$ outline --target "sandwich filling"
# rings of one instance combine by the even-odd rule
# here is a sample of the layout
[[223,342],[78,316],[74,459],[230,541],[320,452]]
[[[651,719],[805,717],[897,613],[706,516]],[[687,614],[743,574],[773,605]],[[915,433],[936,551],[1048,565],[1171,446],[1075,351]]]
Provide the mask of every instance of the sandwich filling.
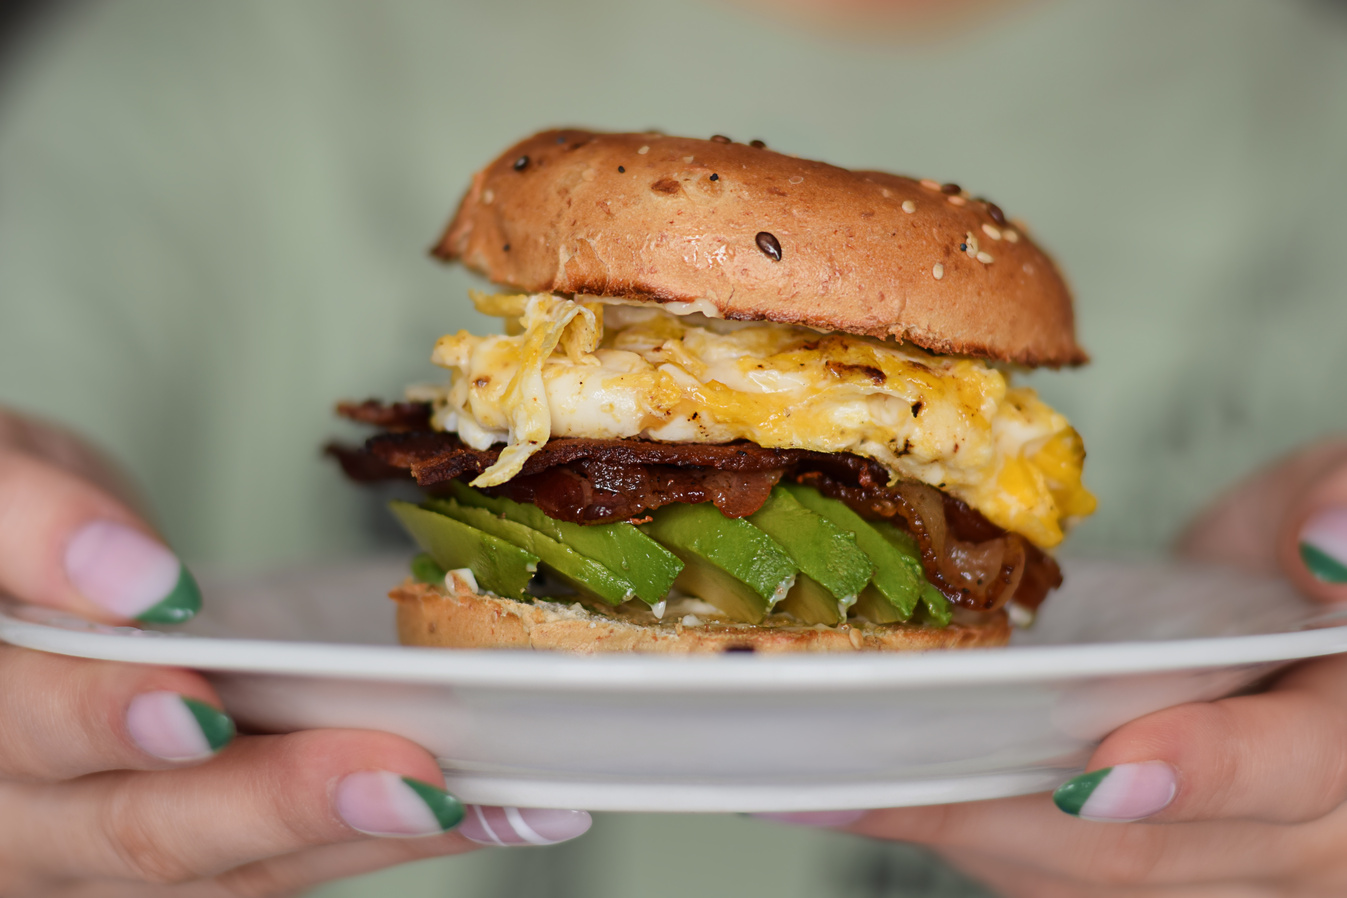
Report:
[[506,319],[505,335],[476,336],[462,331],[437,342],[432,359],[452,373],[448,385],[414,388],[408,398],[431,403],[433,428],[454,433],[473,450],[505,446],[471,482],[479,488],[508,484],[550,440],[569,437],[711,445],[743,440],[768,448],[846,454],[872,459],[887,472],[890,487],[904,482],[930,485],[977,511],[990,522],[1045,549],[1058,545],[1071,522],[1093,512],[1096,500],[1082,484],[1083,444],[1067,420],[1040,400],[1031,388],[1012,386],[1006,373],[981,360],[937,355],[872,338],[772,323],[723,321],[697,312],[678,315],[657,307],[542,294],[530,296],[473,295],[479,311]]

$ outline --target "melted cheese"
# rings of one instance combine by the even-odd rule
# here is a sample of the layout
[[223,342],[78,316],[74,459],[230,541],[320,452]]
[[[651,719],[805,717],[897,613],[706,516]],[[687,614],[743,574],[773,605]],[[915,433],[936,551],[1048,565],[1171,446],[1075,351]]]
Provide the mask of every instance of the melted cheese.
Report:
[[1006,375],[978,360],[937,355],[875,339],[763,322],[725,322],[702,315],[541,295],[529,296],[473,296],[481,311],[507,318],[507,335],[477,336],[462,332],[439,339],[431,359],[453,373],[447,388],[422,388],[415,396],[435,402],[434,426],[455,432],[475,449],[506,442],[499,459],[473,482],[481,487],[504,483],[551,436],[648,439],[675,442],[721,442],[744,438],[767,447],[855,453],[879,460],[895,477],[929,483],[963,500],[997,524],[1047,548],[1060,542],[1067,524],[1094,511],[1095,499],[1081,483],[1084,448],[1076,431],[1029,388],[1009,386]]

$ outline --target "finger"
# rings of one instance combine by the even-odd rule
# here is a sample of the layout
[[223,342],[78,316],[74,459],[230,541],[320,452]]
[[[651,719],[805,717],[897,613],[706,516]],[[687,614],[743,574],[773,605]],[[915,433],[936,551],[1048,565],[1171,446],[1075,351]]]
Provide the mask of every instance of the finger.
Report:
[[1090,760],[1092,771],[1059,789],[1058,800],[1065,810],[1095,820],[1151,819],[1164,822],[1241,818],[1281,823],[1300,822],[1320,818],[1347,800],[1347,667],[1347,658],[1340,656],[1301,665],[1284,676],[1270,692],[1170,708],[1133,721],[1107,737]]
[[87,482],[46,462],[16,451],[0,451],[0,590],[29,602],[67,609],[101,619],[177,622],[191,618],[200,608],[200,594],[192,575],[141,520],[113,497]]
[[234,730],[233,721],[221,711],[217,695],[200,676],[181,670],[76,659],[11,647],[0,647],[0,722],[0,777],[32,781],[71,779],[99,771],[130,769],[160,769],[209,758],[231,740]]
[[1004,898],[1271,898],[1284,893],[1264,884],[1237,883],[1225,881],[1186,886],[1159,887],[1153,886],[1112,886],[1054,875],[1015,862],[1003,860],[977,852],[956,852],[943,855],[949,862],[973,878],[992,887]]
[[58,423],[37,418],[28,414],[21,415],[0,407],[0,445],[43,460],[105,490],[135,511],[143,511],[146,507],[144,498],[137,489],[128,471],[113,459],[82,439],[79,435]]
[[1317,480],[1294,503],[1283,526],[1279,546],[1282,568],[1303,593],[1325,601],[1347,601],[1347,457],[1340,464]]
[[[1312,495],[1325,479],[1347,468],[1347,441],[1336,439],[1314,445],[1261,470],[1229,490],[1191,523],[1177,542],[1178,552],[1187,558],[1230,565],[1254,573],[1273,575],[1301,566],[1288,564],[1299,552],[1286,553],[1288,534],[1295,534],[1306,517]],[[1298,550],[1298,540],[1292,539],[1290,549]],[[1319,591],[1311,590],[1312,595],[1323,597]]]
[[308,731],[289,735],[240,738],[208,764],[193,768],[158,772],[101,774],[57,786],[4,786],[0,801],[0,850],[16,852],[27,866],[54,876],[86,875],[170,883],[217,875],[246,864],[323,845],[356,841],[368,835],[407,837],[437,835],[454,827],[463,819],[463,804],[442,789],[443,778],[433,758],[415,744],[388,734],[358,731]]
[[578,837],[587,831],[591,822],[588,814],[582,811],[468,806],[464,821],[457,830],[441,836],[398,840],[371,840],[349,844],[324,846],[243,866],[222,875],[217,881],[228,896],[279,895],[297,893],[321,884],[421,859],[463,853],[484,846],[552,845]]
[[1002,861],[1024,865],[1053,876],[1117,886],[1190,885],[1218,880],[1286,876],[1302,870],[1309,850],[1294,827],[1241,821],[1224,821],[1183,826],[1142,823],[1103,825],[1062,814],[1045,794],[1001,800],[921,808],[900,808],[873,812],[847,830],[861,834],[927,845],[942,851],[976,851]]

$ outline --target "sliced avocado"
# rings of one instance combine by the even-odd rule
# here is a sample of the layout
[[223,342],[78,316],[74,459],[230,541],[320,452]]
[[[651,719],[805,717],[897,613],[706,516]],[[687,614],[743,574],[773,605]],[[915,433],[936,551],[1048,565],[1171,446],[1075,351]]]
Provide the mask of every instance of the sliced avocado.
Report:
[[948,626],[952,619],[952,611],[949,601],[940,590],[928,581],[922,588],[921,593],[922,606],[918,611],[917,615],[921,622],[942,628]]
[[488,496],[455,480],[452,484],[454,498],[462,505],[486,509],[496,515],[534,529],[608,568],[634,585],[637,597],[652,605],[664,599],[683,565],[676,556],[631,524],[624,522],[606,524],[584,525],[552,519],[536,507],[499,497]]
[[783,488],[777,487],[758,511],[748,517],[748,521],[764,531],[784,547],[802,573],[832,594],[835,605],[840,602],[849,607],[871,578],[875,568],[867,554],[857,546],[855,535],[805,507]]
[[428,553],[422,552],[413,557],[410,564],[412,577],[420,582],[435,584],[444,582],[447,572]]
[[757,624],[786,594],[795,581],[798,568],[784,548],[764,532],[743,519],[726,518],[712,504],[672,504],[655,511],[651,522],[641,526],[645,531],[674,552],[686,565],[675,582],[678,588],[715,605],[730,618]]
[[857,545],[875,565],[871,581],[874,590],[892,605],[897,615],[895,621],[906,621],[910,619],[919,601],[925,578],[913,545],[913,552],[906,551],[901,540],[907,535],[886,522],[867,522],[843,502],[825,496],[810,487],[792,484],[781,487],[803,506],[827,519],[838,527],[855,535]]
[[936,587],[927,580],[920,559],[920,552],[915,539],[911,534],[887,522],[868,522],[887,541],[905,555],[909,568],[913,569],[921,581],[919,595],[920,603],[915,612],[919,622],[944,627],[951,623],[952,613],[948,600]]
[[389,507],[408,532],[439,567],[445,570],[469,568],[483,589],[500,596],[521,598],[539,563],[539,557],[511,543],[457,520],[403,501],[392,501]]
[[804,624],[820,624],[835,626],[845,621],[849,607],[857,601],[856,593],[840,599],[831,591],[802,572],[783,601],[777,606],[777,610],[787,612]]
[[535,555],[559,577],[583,596],[612,605],[618,605],[635,595],[635,585],[602,565],[576,552],[546,535],[525,525],[496,516],[486,509],[462,505],[451,499],[431,499],[426,502],[425,507],[496,537]]

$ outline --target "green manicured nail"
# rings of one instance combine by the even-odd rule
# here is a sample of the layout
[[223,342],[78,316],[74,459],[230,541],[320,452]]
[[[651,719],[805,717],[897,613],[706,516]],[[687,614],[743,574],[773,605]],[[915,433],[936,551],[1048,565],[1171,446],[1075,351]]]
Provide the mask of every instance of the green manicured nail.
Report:
[[202,599],[199,587],[191,573],[184,565],[180,565],[179,576],[173,589],[162,599],[136,616],[137,620],[146,623],[160,623],[173,624],[186,622],[191,619],[199,612],[202,605]]
[[1312,575],[1321,581],[1331,583],[1347,583],[1347,566],[1320,549],[1303,541],[1300,545],[1300,555],[1305,565]]
[[1104,822],[1125,822],[1139,820],[1150,816],[1166,808],[1177,794],[1177,777],[1175,769],[1161,760],[1121,764],[1080,775],[1066,782],[1053,793],[1053,801],[1063,812],[1088,820]]
[[212,752],[218,752],[232,740],[236,732],[234,720],[222,711],[195,699],[184,697],[181,700],[194,717]]
[[1347,584],[1347,507],[1330,507],[1317,510],[1309,516],[1301,527],[1299,535],[1299,550],[1300,556],[1308,571],[1320,581],[1332,584]]
[[1053,792],[1052,799],[1059,809],[1074,816],[1079,816],[1083,807],[1098,786],[1112,771],[1111,767],[1078,776],[1069,780]]
[[402,780],[427,806],[443,831],[448,831],[458,825],[463,819],[465,812],[462,802],[456,797],[444,790],[414,778],[403,776]]

